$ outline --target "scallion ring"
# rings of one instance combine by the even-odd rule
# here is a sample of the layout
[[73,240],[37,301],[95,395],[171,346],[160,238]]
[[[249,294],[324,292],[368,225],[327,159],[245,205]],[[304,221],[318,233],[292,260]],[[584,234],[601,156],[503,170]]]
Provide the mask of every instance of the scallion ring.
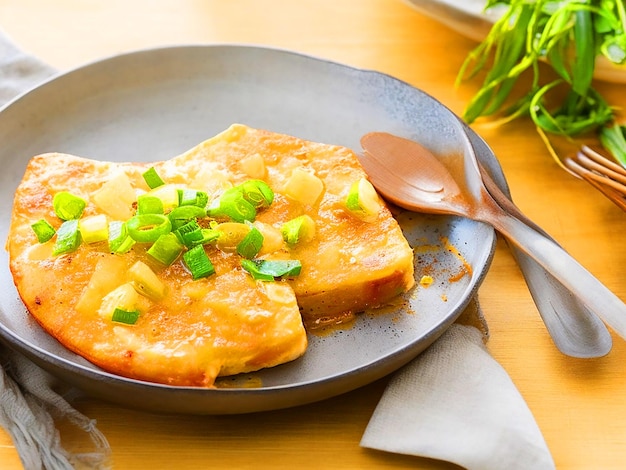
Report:
[[125,223],[129,234],[132,239],[138,242],[149,243],[155,242],[160,236],[171,232],[172,224],[170,220],[167,216],[160,214],[140,214],[134,216]]

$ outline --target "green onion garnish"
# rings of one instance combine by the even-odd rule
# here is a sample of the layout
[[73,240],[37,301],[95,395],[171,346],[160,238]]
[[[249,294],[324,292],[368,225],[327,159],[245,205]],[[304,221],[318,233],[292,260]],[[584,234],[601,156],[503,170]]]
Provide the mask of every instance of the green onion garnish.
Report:
[[197,245],[200,240],[202,240],[203,236],[201,229],[196,220],[192,218],[192,220],[188,222],[180,227],[174,232],[178,238],[185,246],[190,247]]
[[160,236],[148,250],[147,253],[153,258],[166,266],[170,266],[178,257],[183,250],[184,246],[173,232],[169,232]]
[[56,231],[45,219],[41,219],[31,225],[31,226],[40,244],[48,241],[55,235]]
[[136,323],[141,313],[137,310],[129,311],[118,308],[115,308],[114,312],[113,312],[111,320],[114,322],[122,323],[132,325]]
[[57,232],[57,238],[53,250],[53,255],[57,255],[69,253],[75,251],[81,243],[81,237],[78,225],[78,220],[73,219],[64,222],[59,228]]
[[241,262],[242,267],[251,274],[254,279],[265,281],[272,281],[276,278],[293,277],[300,274],[302,266],[300,260],[254,260],[242,259]]
[[214,242],[219,238],[221,233],[217,230],[211,229],[206,229],[202,228],[201,231],[202,238],[191,243],[194,245],[202,244],[203,245]]
[[109,223],[109,235],[108,239],[109,247],[109,252],[117,254],[123,254],[129,251],[136,241],[130,237],[125,223],[120,221],[114,221]]
[[147,194],[142,194],[137,199],[137,214],[164,214],[164,208],[162,200],[158,197]]
[[250,180],[238,185],[245,199],[249,202],[257,209],[269,207],[273,201],[274,197],[274,194],[268,184],[261,180]]
[[155,167],[152,167],[146,171],[142,175],[148,186],[152,189],[161,186],[165,184],[161,178],[156,171]]
[[53,202],[53,208],[57,216],[64,221],[76,219],[80,218],[84,209],[86,206],[86,202],[83,198],[74,195],[66,191],[62,191],[54,195]]
[[293,245],[300,243],[307,243],[313,239],[315,235],[315,229],[316,231],[315,223],[311,217],[305,214],[285,222],[281,227],[281,233],[286,243]]
[[198,245],[184,253],[183,257],[183,261],[190,271],[194,280],[210,276],[216,272],[202,245]]
[[256,210],[254,206],[244,198],[241,188],[237,187],[233,187],[228,189],[222,194],[217,202],[217,207],[213,206],[208,209],[209,216],[218,217],[225,216],[237,222],[243,223],[245,221],[254,221],[256,214]]
[[160,214],[140,214],[133,217],[126,222],[127,229],[129,234],[135,241],[147,243],[155,242],[160,236],[171,232],[172,226],[170,220],[167,216]]
[[263,244],[264,238],[262,234],[256,227],[252,226],[250,230],[240,243],[236,246],[236,252],[242,257],[250,259],[255,257],[259,252]]
[[185,206],[190,205],[205,208],[208,202],[208,195],[206,192],[193,189],[178,189],[179,201],[179,206]]
[[172,230],[176,230],[190,221],[199,218],[203,218],[207,215],[205,209],[192,205],[183,206],[174,208],[168,215],[172,225]]

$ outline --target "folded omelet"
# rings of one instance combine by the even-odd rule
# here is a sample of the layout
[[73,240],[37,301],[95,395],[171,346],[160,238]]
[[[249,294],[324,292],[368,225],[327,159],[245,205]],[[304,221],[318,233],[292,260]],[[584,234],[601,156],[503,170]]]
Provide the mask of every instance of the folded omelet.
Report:
[[388,208],[373,192],[355,154],[347,148],[317,143],[237,124],[183,154],[168,161],[148,163],[112,163],[56,153],[37,156],[30,161],[15,196],[7,247],[15,285],[27,309],[41,326],[65,346],[108,372],[135,379],[182,386],[212,386],[217,376],[249,372],[291,361],[306,353],[308,329],[343,321],[364,310],[384,305],[414,285],[413,252]]

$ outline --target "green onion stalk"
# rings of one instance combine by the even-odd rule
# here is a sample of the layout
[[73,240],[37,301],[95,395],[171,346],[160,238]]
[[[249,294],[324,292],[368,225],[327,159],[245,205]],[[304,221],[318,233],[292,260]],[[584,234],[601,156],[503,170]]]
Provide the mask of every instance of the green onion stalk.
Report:
[[[497,6],[504,8],[502,16],[496,21],[486,38],[468,55],[458,74],[457,85],[466,80],[476,79],[480,71],[485,73],[482,86],[466,107],[463,117],[470,124],[482,117],[498,118],[503,123],[521,117],[530,117],[555,160],[560,163],[549,136],[561,136],[572,141],[574,137],[596,135],[603,148],[626,168],[626,127],[617,122],[615,110],[593,87],[593,76],[597,58],[602,56],[618,66],[626,63],[626,9],[622,0],[487,0],[485,11]],[[512,99],[511,95],[521,74],[530,74],[530,89],[519,98]]]

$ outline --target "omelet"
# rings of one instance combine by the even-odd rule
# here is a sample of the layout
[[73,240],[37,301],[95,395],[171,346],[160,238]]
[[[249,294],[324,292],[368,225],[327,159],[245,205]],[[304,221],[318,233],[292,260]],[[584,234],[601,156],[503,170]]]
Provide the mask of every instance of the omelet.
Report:
[[307,331],[331,323],[341,323],[359,312],[384,305],[414,286],[413,252],[385,203],[376,195],[352,150],[237,124],[171,160],[147,163],[116,163],[57,153],[33,156],[16,191],[7,243],[11,270],[18,293],[33,318],[62,344],[106,371],[129,378],[178,386],[212,387],[217,377],[255,371],[295,360],[307,351]]

